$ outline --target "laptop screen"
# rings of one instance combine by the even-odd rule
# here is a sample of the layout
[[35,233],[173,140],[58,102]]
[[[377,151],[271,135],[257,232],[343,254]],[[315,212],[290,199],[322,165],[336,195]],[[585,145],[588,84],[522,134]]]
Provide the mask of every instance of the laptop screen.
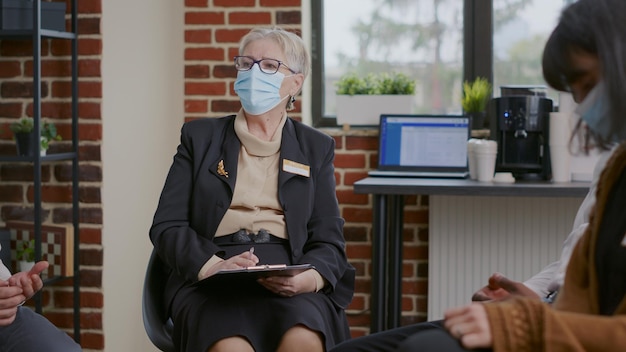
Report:
[[471,129],[468,116],[436,115],[381,115],[379,135],[379,170],[414,171],[447,171],[454,172],[467,170],[467,142],[470,137]]

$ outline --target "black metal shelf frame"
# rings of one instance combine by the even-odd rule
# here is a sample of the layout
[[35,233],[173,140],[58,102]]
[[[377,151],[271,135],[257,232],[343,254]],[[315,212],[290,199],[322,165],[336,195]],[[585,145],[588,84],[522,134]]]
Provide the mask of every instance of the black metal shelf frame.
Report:
[[[34,208],[35,258],[40,261],[42,255],[41,246],[42,236],[41,232],[42,196],[41,184],[43,179],[41,170],[42,162],[68,160],[72,160],[72,216],[74,240],[73,257],[73,310],[74,340],[80,344],[80,283],[79,260],[79,204],[78,126],[78,39],[77,0],[71,0],[71,32],[64,32],[41,29],[41,0],[34,0],[33,5],[33,30],[0,30],[0,39],[19,39],[32,40],[33,56],[33,112],[35,145],[39,145],[38,140],[41,130],[41,47],[42,39],[64,39],[71,40],[71,121],[72,144],[71,152],[46,155],[42,156],[37,153],[33,156],[0,156],[0,162],[29,162],[33,164]],[[36,312],[42,313],[42,305],[41,292],[35,296]],[[52,278],[45,283],[54,283],[63,278]]]
[[[33,36],[33,30],[0,30],[0,37],[4,38],[13,39],[31,39]],[[40,29],[40,36],[43,38],[71,39],[75,39],[76,35],[71,32],[63,32],[52,30]]]

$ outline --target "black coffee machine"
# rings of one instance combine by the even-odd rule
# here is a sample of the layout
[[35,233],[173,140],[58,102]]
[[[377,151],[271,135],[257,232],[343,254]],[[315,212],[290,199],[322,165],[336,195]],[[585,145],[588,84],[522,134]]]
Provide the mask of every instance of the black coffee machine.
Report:
[[488,117],[490,121],[490,131],[492,138],[497,141],[498,145],[496,164],[496,172],[511,172],[517,180],[532,179],[551,180],[551,174],[549,144],[549,117],[553,107],[552,99],[545,98],[545,94],[537,94],[531,90],[523,91],[501,89],[511,95],[504,95],[490,100],[488,110]]

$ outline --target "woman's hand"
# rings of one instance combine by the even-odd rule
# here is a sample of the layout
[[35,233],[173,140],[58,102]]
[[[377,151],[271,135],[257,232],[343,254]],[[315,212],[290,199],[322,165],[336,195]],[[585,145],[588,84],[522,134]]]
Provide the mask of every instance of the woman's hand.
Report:
[[493,344],[493,339],[490,328],[490,323],[487,317],[485,309],[482,303],[474,303],[464,306],[447,310],[444,315],[444,325],[450,334],[459,339],[461,343],[464,347],[469,349],[482,348],[490,348]]
[[221,270],[236,269],[240,269],[252,266],[254,266],[259,262],[259,258],[253,254],[253,251],[246,251],[238,255],[231,257],[225,260],[219,262],[209,268],[205,274],[203,278],[209,277]]
[[511,295],[524,296],[539,299],[540,297],[532,290],[523,283],[509,279],[500,273],[494,273],[489,279],[488,285],[477,291],[472,297],[472,301],[501,300]]
[[314,275],[314,269],[310,269],[293,276],[271,276],[258,279],[259,283],[269,290],[283,297],[290,297],[298,294],[312,292],[316,292],[316,279]]
[[49,267],[49,263],[46,261],[38,261],[29,272],[20,272],[15,274],[9,278],[8,282],[10,286],[20,287],[22,290],[26,300],[30,298],[38,291],[43,287],[43,282],[39,274]]
[[7,326],[11,324],[15,319],[17,309],[26,299],[21,288],[16,286],[9,286],[9,282],[7,281],[0,280],[0,327]]

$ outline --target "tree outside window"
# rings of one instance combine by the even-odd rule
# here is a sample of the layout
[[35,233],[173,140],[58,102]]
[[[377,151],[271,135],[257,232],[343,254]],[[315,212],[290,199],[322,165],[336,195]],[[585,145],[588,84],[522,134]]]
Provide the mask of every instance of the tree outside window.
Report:
[[[324,94],[322,115],[327,118],[335,115],[335,83],[342,74],[353,72],[362,75],[385,72],[400,72],[415,78],[416,88],[413,110],[406,113],[452,114],[461,113],[462,86],[465,60],[463,56],[464,5],[473,0],[344,0],[340,1],[323,1],[323,61],[324,69],[323,86]],[[494,96],[499,96],[501,85],[545,85],[541,70],[541,55],[545,41],[556,23],[562,8],[573,0],[493,0],[493,78]],[[550,97],[554,99],[557,95],[551,92]]]

